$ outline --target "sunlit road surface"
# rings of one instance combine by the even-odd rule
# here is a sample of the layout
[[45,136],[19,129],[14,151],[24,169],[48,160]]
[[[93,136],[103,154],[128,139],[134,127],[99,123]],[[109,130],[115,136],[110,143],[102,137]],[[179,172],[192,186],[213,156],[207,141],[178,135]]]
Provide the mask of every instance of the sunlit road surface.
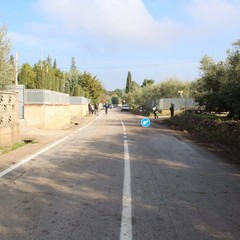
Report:
[[174,132],[153,123],[148,127],[142,127],[140,117],[113,108],[107,115],[103,114],[90,125],[67,138],[43,153],[33,156],[31,160],[2,176],[0,180],[0,240],[7,240],[82,240],[110,240],[115,239],[154,240],[158,239],[165,240],[240,240],[240,168],[224,159],[219,158]]

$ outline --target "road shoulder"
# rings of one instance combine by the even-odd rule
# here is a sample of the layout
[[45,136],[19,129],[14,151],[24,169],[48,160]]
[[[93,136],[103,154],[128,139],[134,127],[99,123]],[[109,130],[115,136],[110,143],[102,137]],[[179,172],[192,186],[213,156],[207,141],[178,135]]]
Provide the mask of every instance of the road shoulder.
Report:
[[61,139],[75,131],[79,128],[87,124],[96,118],[96,115],[90,115],[88,116],[76,118],[74,122],[69,126],[65,128],[61,129],[42,129],[31,127],[22,127],[20,134],[21,141],[29,142],[28,143],[17,149],[0,155],[0,169],[2,170],[7,168],[17,163],[23,159],[30,156],[36,152],[51,144],[60,139]]

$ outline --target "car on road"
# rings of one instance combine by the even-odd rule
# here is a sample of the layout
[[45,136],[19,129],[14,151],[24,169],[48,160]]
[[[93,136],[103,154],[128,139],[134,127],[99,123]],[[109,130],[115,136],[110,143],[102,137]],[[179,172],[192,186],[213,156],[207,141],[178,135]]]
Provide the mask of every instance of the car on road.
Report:
[[121,111],[129,111],[130,109],[129,105],[125,104],[123,105],[122,106]]

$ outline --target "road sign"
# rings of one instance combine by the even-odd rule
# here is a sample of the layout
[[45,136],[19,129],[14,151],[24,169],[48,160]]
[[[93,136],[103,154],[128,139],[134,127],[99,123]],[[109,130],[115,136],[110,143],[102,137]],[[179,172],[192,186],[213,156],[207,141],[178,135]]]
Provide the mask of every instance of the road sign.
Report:
[[147,118],[143,118],[141,121],[141,125],[144,127],[149,127],[150,125],[150,120]]

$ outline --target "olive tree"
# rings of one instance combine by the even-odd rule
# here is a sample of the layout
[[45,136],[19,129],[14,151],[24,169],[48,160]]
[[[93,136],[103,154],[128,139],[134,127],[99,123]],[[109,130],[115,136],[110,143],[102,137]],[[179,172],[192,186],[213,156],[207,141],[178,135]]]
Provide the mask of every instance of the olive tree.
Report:
[[195,82],[196,92],[196,99],[201,106],[205,106],[207,110],[215,112],[229,112],[229,117],[237,117],[240,119],[240,61],[240,41],[233,42],[233,49],[227,51],[227,56],[225,61],[215,62],[210,56],[206,56],[200,61],[201,65],[200,69],[203,75]]
[[7,89],[7,86],[13,83],[15,74],[14,65],[9,61],[10,45],[10,41],[8,37],[7,36],[7,30],[5,26],[0,26],[0,90],[4,90]]

